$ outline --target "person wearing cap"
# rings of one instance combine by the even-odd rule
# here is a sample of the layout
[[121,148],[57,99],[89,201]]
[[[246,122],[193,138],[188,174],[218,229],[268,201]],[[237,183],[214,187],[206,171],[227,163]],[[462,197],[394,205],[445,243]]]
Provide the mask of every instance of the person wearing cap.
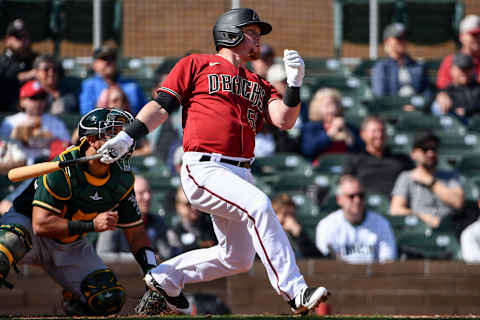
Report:
[[432,105],[432,113],[436,115],[444,115],[449,114],[455,116],[465,123],[472,115],[480,113],[480,85],[476,79],[474,60],[470,55],[459,52],[453,56],[450,72],[452,82],[443,90],[438,93],[436,99]]
[[268,69],[272,66],[274,62],[275,54],[274,49],[269,45],[265,43],[261,45],[260,50],[260,55],[259,59],[253,60],[250,62],[252,69],[253,72],[259,75],[264,78],[268,77],[267,76]]
[[[477,81],[480,81],[480,16],[476,15],[466,15],[460,23],[459,40],[461,44],[460,52],[472,56]],[[450,54],[444,58],[437,73],[436,85],[438,89],[446,89],[452,82],[451,68],[455,54]]]
[[[372,88],[373,94],[378,97],[387,96],[397,96],[408,97],[414,95],[423,95],[428,102],[432,97],[427,71],[424,64],[418,62],[409,55],[407,51],[407,31],[404,25],[400,23],[395,23],[386,27],[383,34],[384,46],[384,50],[387,55],[387,57],[376,62],[373,67],[371,76]],[[413,106],[409,105],[404,108],[408,110],[413,109]]]
[[33,163],[39,160],[48,159],[50,155],[50,143],[55,140],[70,141],[70,134],[64,122],[55,116],[45,113],[45,109],[47,98],[47,93],[37,80],[32,80],[21,86],[19,97],[19,112],[5,118],[0,126],[0,138],[17,140],[25,146],[29,164]]
[[86,79],[82,82],[79,100],[80,113],[83,115],[92,110],[98,105],[98,100],[103,90],[111,86],[119,86],[127,96],[132,114],[135,115],[146,102],[145,96],[141,87],[135,80],[121,77],[117,69],[117,50],[113,47],[105,45],[94,50],[93,55],[93,61],[92,68],[95,73],[95,75]]
[[14,111],[17,102],[19,90],[22,84],[34,78],[36,73],[32,66],[37,53],[32,50],[31,45],[30,35],[23,20],[19,18],[13,21],[8,25],[4,41],[4,51],[0,58],[0,87],[2,100],[0,102],[0,110],[5,111]]
[[402,172],[397,179],[393,188],[390,209],[391,214],[404,216],[409,215],[415,215],[425,222],[430,228],[437,228],[445,217],[452,215],[458,212],[463,208],[464,202],[464,191],[459,178],[455,172],[442,169],[437,169],[437,163],[438,159],[437,152],[440,143],[440,139],[436,135],[431,132],[424,132],[417,135],[414,140],[410,156],[416,162],[416,167],[412,170]]

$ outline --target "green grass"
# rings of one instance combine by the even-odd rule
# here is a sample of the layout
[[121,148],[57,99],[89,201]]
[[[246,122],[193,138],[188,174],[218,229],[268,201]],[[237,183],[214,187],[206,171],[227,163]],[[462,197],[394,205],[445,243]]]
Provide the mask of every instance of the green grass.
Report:
[[53,316],[43,317],[17,317],[7,316],[5,319],[4,316],[0,315],[0,319],[19,320],[41,320],[64,319],[107,319],[124,320],[141,319],[152,320],[171,319],[176,320],[199,319],[222,320],[242,319],[253,320],[276,320],[297,319],[308,320],[312,319],[339,320],[360,320],[364,319],[373,320],[413,320],[436,319],[444,320],[453,319],[457,320],[466,319],[480,319],[480,316],[468,315],[459,316],[447,315],[433,315],[413,316],[403,315],[399,316],[381,315],[342,315],[320,316],[311,315],[306,317],[291,315],[246,315],[210,316],[157,316],[143,317],[134,315],[130,316],[95,317],[58,317]]

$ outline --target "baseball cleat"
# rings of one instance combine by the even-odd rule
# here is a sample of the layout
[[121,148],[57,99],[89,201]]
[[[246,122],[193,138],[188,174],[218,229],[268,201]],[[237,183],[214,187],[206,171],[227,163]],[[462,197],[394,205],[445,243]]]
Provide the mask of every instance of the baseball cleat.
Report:
[[314,309],[322,302],[326,301],[328,296],[330,294],[325,287],[309,288],[308,287],[304,289],[303,288],[302,292],[293,299],[289,301],[290,306],[292,311],[296,314],[307,315],[310,311]]
[[165,300],[167,308],[166,307],[165,313],[170,314],[183,314],[188,315],[192,314],[192,309],[190,304],[182,292],[178,296],[174,297],[167,295],[165,291],[161,287],[154,279],[149,271],[144,278],[145,282],[149,289],[158,293],[163,296]]

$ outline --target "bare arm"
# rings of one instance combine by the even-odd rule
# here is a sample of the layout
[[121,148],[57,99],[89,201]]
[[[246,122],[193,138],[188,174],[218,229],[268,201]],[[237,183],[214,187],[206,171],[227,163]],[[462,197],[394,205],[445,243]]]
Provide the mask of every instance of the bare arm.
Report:
[[161,124],[167,120],[168,114],[166,110],[162,108],[160,104],[153,100],[144,105],[144,106],[137,115],[136,118],[144,123],[147,127],[150,133]]
[[458,210],[464,207],[464,191],[462,188],[454,187],[451,188],[446,185],[440,181],[437,181],[432,187],[432,191],[445,203],[450,206]]
[[419,212],[415,212],[411,210],[411,209],[407,207],[407,201],[403,196],[394,195],[391,200],[390,211],[392,215],[398,215],[402,216],[411,215],[416,215],[421,219],[428,225],[432,227],[437,227],[440,223],[440,217],[427,213]]
[[294,107],[289,107],[280,99],[271,101],[268,105],[268,115],[273,125],[283,130],[291,129],[294,125],[299,114],[300,110],[300,103]]
[[[40,207],[34,206],[32,213],[32,226],[34,233],[38,236],[43,236],[53,238],[68,237],[72,235],[69,233],[68,222],[69,220],[59,216],[53,212]],[[97,215],[93,221],[95,230],[97,232],[102,232],[108,230],[114,230],[118,220],[118,216],[116,212],[105,212]]]

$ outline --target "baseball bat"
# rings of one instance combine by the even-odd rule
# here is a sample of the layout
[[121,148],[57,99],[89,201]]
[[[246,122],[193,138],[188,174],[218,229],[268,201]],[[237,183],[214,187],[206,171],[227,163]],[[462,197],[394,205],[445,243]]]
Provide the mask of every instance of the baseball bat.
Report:
[[43,162],[31,165],[25,166],[20,167],[9,170],[8,177],[11,182],[17,182],[22,181],[26,179],[35,177],[53,172],[65,167],[75,165],[102,157],[102,154],[94,154],[96,155],[81,157],[76,159],[63,161]]

